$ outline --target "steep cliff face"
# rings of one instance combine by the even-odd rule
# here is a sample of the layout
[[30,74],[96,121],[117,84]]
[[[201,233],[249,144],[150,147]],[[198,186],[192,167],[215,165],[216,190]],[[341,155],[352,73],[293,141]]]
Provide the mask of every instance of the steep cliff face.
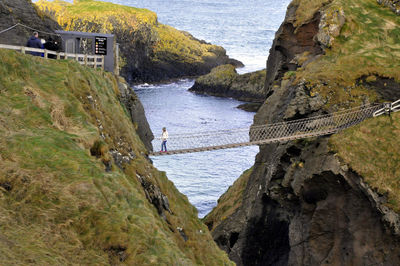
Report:
[[[261,146],[254,166],[241,197],[240,206],[233,206],[227,217],[213,219],[213,212],[205,222],[210,226],[218,224],[213,231],[213,237],[220,247],[239,265],[398,265],[400,261],[400,221],[393,195],[400,186],[396,183],[392,189],[382,185],[381,172],[377,169],[367,172],[353,165],[352,160],[362,161],[366,164],[375,164],[373,159],[366,160],[362,149],[354,149],[347,157],[332,147],[330,136]],[[308,1],[294,0],[289,7],[285,20],[278,31],[268,59],[266,85],[269,95],[266,101],[255,116],[254,123],[260,124],[284,121],[321,114],[381,99],[390,100],[398,96],[400,78],[398,70],[399,60],[391,55],[400,53],[399,18],[389,10],[381,7],[375,2],[360,0],[349,2],[340,0],[326,1]],[[356,127],[353,131],[345,131],[351,138],[337,137],[334,144],[351,151],[352,144],[344,140],[359,137]],[[398,162],[396,158],[393,163],[387,165],[391,180],[396,180]],[[377,133],[373,138],[377,145],[397,146]],[[365,149],[367,153],[378,153],[391,160],[389,153]],[[382,86],[370,86],[383,79],[392,80]],[[390,132],[394,127],[386,126],[381,130]],[[368,181],[367,174],[374,179],[375,183]],[[386,43],[377,43],[380,38]],[[234,191],[240,190],[233,186]]]
[[[13,26],[18,23],[20,23],[40,31],[48,32],[52,33],[56,30],[60,30],[61,28],[57,23],[42,13],[38,13],[36,8],[30,0],[2,0],[0,3],[0,31]],[[14,45],[25,45],[29,37],[32,36],[33,30],[20,26],[19,26],[9,31],[1,34],[0,35],[0,43]],[[48,37],[50,36],[40,33],[41,37]]]
[[198,220],[196,210],[174,186],[163,173],[154,168],[147,158],[148,152],[140,139],[129,114],[135,111],[121,105],[121,94],[126,93],[123,83],[110,73],[84,67],[73,61],[61,60],[49,60],[0,49],[0,262],[5,265],[62,265],[73,264],[96,265],[231,265],[227,256],[217,248],[205,225]]
[[142,9],[98,1],[76,1],[72,4],[59,0],[51,2],[40,0],[36,4],[42,11],[51,16],[66,30],[78,31],[111,33],[115,34],[120,47],[123,65],[121,74],[130,82],[151,82],[186,76],[193,76],[208,73],[213,67],[223,64],[231,63],[241,65],[238,61],[230,59],[222,47],[210,44],[195,38],[187,32],[179,31],[170,26],[159,23],[155,13],[146,9]]

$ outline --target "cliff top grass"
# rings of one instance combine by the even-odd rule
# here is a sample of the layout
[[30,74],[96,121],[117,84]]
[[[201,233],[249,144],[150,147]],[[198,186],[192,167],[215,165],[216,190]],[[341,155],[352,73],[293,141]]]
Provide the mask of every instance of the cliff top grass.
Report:
[[289,4],[292,6],[297,6],[295,17],[296,17],[296,21],[295,21],[293,26],[298,27],[311,20],[316,12],[322,7],[332,1],[333,0],[294,0]]
[[[5,265],[25,265],[29,264],[46,265],[124,265],[230,265],[227,256],[217,248],[204,224],[199,221],[196,210],[166,177],[164,173],[157,171],[142,155],[146,152],[126,111],[119,101],[117,80],[112,74],[84,67],[73,61],[59,60],[49,60],[0,49],[0,143],[0,261]],[[136,175],[144,177],[151,183],[157,185],[168,198],[172,213],[166,213],[166,220],[162,219],[153,205],[149,202]],[[124,164],[124,171],[113,164],[105,152],[109,149],[115,149],[123,155],[135,154],[131,162]],[[90,149],[96,146],[101,157],[91,156]],[[112,163],[112,171],[105,171],[104,162]],[[183,239],[177,227],[183,228],[188,240]]]
[[221,222],[234,213],[237,208],[240,207],[243,199],[243,193],[246,188],[249,179],[252,172],[252,167],[243,173],[234,183],[233,185],[229,187],[227,191],[218,199],[218,204],[207,216],[202,219],[208,225],[210,230],[212,230],[218,226]]
[[92,0],[76,0],[72,3],[60,0],[48,1],[44,0],[40,0],[35,3],[42,11],[47,11],[54,16],[57,12],[57,20],[60,25],[68,24],[68,20],[72,17],[77,18],[75,17],[97,20],[100,22],[107,20],[111,17],[121,23],[126,23],[130,25],[135,25],[139,23],[157,24],[157,14],[147,9],[131,7],[111,3]]
[[312,93],[318,93],[328,99],[328,105],[359,105],[368,97],[371,102],[379,99],[376,92],[369,90],[357,81],[362,77],[369,77],[374,78],[381,77],[392,78],[400,83],[400,16],[395,15],[390,9],[382,6],[373,0],[357,0],[353,1],[333,0],[323,8],[328,15],[338,14],[339,10],[343,10],[346,21],[338,37],[334,41],[332,47],[327,49],[324,55],[297,71],[296,76],[298,81],[305,80],[313,89]]
[[400,144],[398,140],[400,135],[400,113],[394,113],[392,117],[384,116],[368,120],[356,126],[336,134],[331,137],[330,142],[332,149],[337,152],[337,155],[356,172],[363,177],[364,181],[380,194],[387,196],[387,206],[399,213],[400,209]]
[[[148,40],[149,50],[149,54],[152,60],[157,61],[192,63],[204,63],[209,57],[216,57],[216,55],[225,54],[225,50],[221,47],[203,42],[199,41],[189,34],[178,30],[174,28],[157,22],[157,15],[153,12],[146,9],[142,9],[105,2],[90,0],[76,1],[72,4],[60,0],[56,0],[52,2],[44,0],[39,0],[36,4],[41,10],[55,19],[65,30],[95,32],[115,33],[119,42],[125,43],[126,41],[133,43],[139,41],[145,43],[143,39]],[[146,25],[151,28],[140,28],[140,25]],[[135,35],[140,36],[141,40],[135,39]],[[122,47],[125,52],[126,47]],[[139,33],[142,29],[143,34]],[[135,51],[126,51],[130,53]]]

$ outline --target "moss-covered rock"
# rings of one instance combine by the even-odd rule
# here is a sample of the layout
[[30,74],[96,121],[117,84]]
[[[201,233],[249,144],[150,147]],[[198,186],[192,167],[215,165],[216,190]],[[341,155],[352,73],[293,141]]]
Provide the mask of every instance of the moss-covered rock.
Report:
[[158,23],[156,14],[150,10],[119,5],[111,3],[91,0],[76,1],[72,4],[59,0],[52,2],[41,0],[35,3],[42,11],[51,16],[66,30],[92,32],[112,33],[116,35],[117,41],[120,45],[123,65],[122,73],[128,80],[133,82],[165,80],[185,76],[193,76],[208,73],[213,67],[230,62],[240,64],[238,61],[229,59],[222,47],[214,45],[198,40],[188,33],[181,31],[169,26]]
[[222,97],[229,97],[244,101],[262,104],[266,97],[264,86],[266,71],[262,70],[250,73],[243,74],[241,75],[237,73],[234,66],[229,64],[216,67],[208,74],[197,78],[194,85],[190,89],[190,91]]
[[[235,262],[242,265],[368,265],[381,264],[400,265],[400,221],[398,192],[400,187],[398,175],[399,161],[397,153],[398,115],[394,115],[391,121],[388,117],[375,118],[331,138],[327,136],[302,140],[262,145],[238,206],[213,229],[213,237]],[[293,0],[288,8],[285,20],[277,32],[267,63],[266,88],[268,92],[266,100],[255,116],[253,124],[258,125],[310,117],[372,102],[393,100],[400,96],[400,60],[398,55],[400,51],[400,20],[398,16],[375,1],[359,0],[350,1],[340,0]],[[216,209],[215,216],[229,201],[233,202],[238,197],[229,191]]]
[[147,152],[125,107],[120,102],[119,82],[112,74],[80,66],[77,62],[64,60],[47,60],[11,51],[0,50],[0,262],[5,265],[65,265],[69,264],[104,265],[231,265],[226,255],[216,247],[206,227],[197,217],[197,211],[166,177],[164,173],[155,169],[146,157]]
[[[54,30],[61,30],[61,27],[57,23],[42,12],[37,12],[39,11],[35,5],[29,0],[2,0],[0,3],[0,28],[3,30],[14,26],[18,23],[34,28],[40,31],[40,38],[49,38],[51,35],[43,34],[42,32],[54,33]],[[33,30],[27,28],[22,26],[17,26],[14,28],[1,34],[0,35],[0,44],[6,44],[22,46],[26,44],[28,39],[32,36]]]

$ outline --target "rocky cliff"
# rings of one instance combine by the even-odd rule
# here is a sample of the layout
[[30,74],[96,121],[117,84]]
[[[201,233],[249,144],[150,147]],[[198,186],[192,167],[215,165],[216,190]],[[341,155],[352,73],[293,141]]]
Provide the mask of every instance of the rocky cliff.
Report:
[[[56,30],[62,29],[58,24],[43,13],[39,12],[36,7],[30,0],[2,0],[0,3],[0,31],[4,30],[15,25],[15,24],[20,23],[40,31],[52,33]],[[14,45],[25,45],[28,39],[32,34],[34,30],[20,26],[17,27],[9,31],[0,34],[0,43]],[[49,35],[40,33],[41,37],[49,38]]]
[[[239,265],[398,265],[400,261],[400,220],[398,211],[400,202],[397,196],[399,190],[398,175],[399,162],[396,139],[400,117],[396,115],[391,120],[385,117],[375,120],[367,121],[358,127],[343,132],[339,135],[261,146],[252,171],[229,189],[222,201],[225,206],[219,206],[204,220],[213,231],[213,237],[220,247]],[[271,123],[312,116],[370,102],[400,98],[400,75],[398,68],[400,48],[400,19],[393,12],[374,1],[358,0],[349,2],[340,0],[310,1],[295,0],[289,5],[285,20],[278,31],[268,58],[266,84],[268,96],[266,101],[257,113],[254,120],[255,124]],[[234,195],[234,199],[226,199],[227,195]]]
[[[23,0],[5,0],[0,3],[0,28],[5,29],[13,26],[18,23],[25,25],[23,26],[18,26],[0,35],[0,43],[4,44],[8,44],[21,46],[26,44],[27,40],[33,33],[33,29],[41,31],[40,34],[40,38],[58,38],[53,35],[49,35],[44,33],[52,33],[56,30],[62,30],[61,26],[47,15],[39,10],[36,5],[33,5],[31,1]],[[124,80],[120,79],[121,98],[120,99],[129,112],[138,134],[148,150],[152,150],[151,142],[154,138],[147,121],[142,104],[138,99],[134,92],[130,89]]]
[[266,71],[262,70],[251,73],[247,73],[241,75],[236,72],[235,66],[231,65],[223,65],[212,69],[210,73],[197,78],[193,86],[189,90],[196,93],[205,94],[222,97],[228,97],[237,99],[241,101],[255,103],[257,110],[266,97],[266,93],[264,86]]
[[154,168],[147,158],[147,151],[139,136],[130,116],[136,110],[124,107],[120,102],[128,97],[124,82],[109,73],[84,67],[73,61],[59,60],[49,60],[0,49],[0,260],[2,265],[79,265],[232,265],[224,253],[218,249],[205,225],[198,220],[196,210],[174,186],[163,173]]
[[187,32],[179,31],[169,26],[158,23],[156,14],[148,10],[97,1],[76,1],[72,4],[59,0],[51,2],[40,0],[36,4],[42,11],[51,16],[66,30],[111,33],[115,34],[120,47],[123,63],[122,74],[129,82],[152,82],[187,76],[193,76],[207,73],[214,67],[222,64],[231,63],[241,65],[238,61],[230,59],[222,47],[210,44],[195,38]]

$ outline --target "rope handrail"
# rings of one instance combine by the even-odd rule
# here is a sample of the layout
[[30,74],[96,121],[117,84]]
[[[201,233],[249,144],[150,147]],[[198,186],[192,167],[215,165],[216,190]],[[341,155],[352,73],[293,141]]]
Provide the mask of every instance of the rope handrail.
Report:
[[[313,120],[326,118],[334,116],[338,116],[344,114],[348,114],[355,113],[359,112],[361,108],[367,109],[368,108],[376,108],[377,106],[381,107],[383,104],[374,103],[372,104],[368,104],[339,111],[329,114],[320,115],[301,119],[293,120],[278,122],[270,124],[258,125],[252,125],[249,129],[258,129],[268,127],[276,127],[284,125],[288,125],[297,123],[310,121]],[[235,132],[240,131],[244,131],[248,132],[249,128],[247,126],[246,128],[224,129],[222,130],[204,131],[196,133],[191,132],[175,134],[168,139],[181,138],[189,138],[199,136],[212,136],[221,135],[227,133]],[[154,139],[162,139],[162,137],[157,137]]]
[[26,25],[19,23],[16,24],[10,27],[0,31],[0,34],[4,33],[13,29],[18,26],[21,26],[29,29],[33,31],[35,31],[39,33],[39,32],[47,35],[60,36],[59,34],[47,32],[39,30],[36,29]]
[[[170,136],[167,141],[168,152],[153,152],[149,154],[154,156],[198,152],[239,147],[255,145],[261,145],[269,143],[287,141],[299,139],[333,134],[339,131],[353,126],[358,124],[366,119],[373,117],[375,113],[383,108],[385,104],[372,103],[328,114],[325,114],[306,118],[261,125],[253,125],[247,128],[230,129],[209,131],[193,133],[182,133]],[[153,147],[161,147],[162,137],[153,139]],[[396,111],[400,111],[400,100],[390,104]]]

